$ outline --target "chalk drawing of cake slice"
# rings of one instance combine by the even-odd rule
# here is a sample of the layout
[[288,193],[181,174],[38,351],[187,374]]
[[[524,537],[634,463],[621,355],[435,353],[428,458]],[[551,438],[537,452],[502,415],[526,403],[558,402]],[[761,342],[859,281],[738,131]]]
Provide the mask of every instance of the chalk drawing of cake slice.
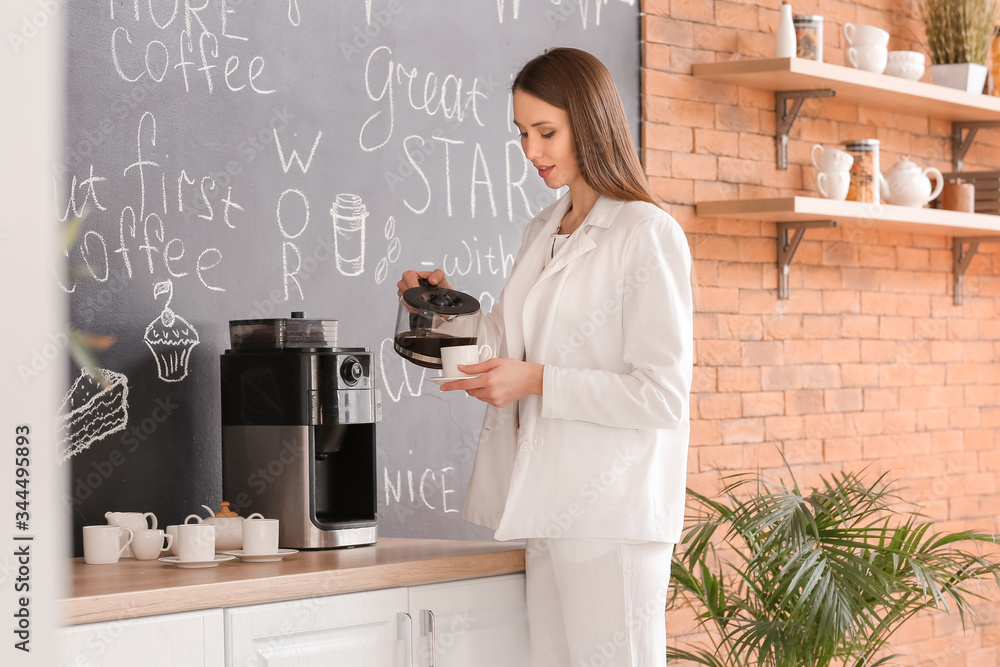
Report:
[[95,442],[111,434],[125,429],[128,419],[128,381],[126,375],[105,369],[99,369],[100,377],[94,378],[87,369],[83,369],[68,391],[60,407],[56,422],[57,462],[62,463],[78,453],[87,449]]
[[194,327],[182,317],[175,314],[170,307],[173,291],[171,280],[156,283],[154,287],[154,299],[164,294],[168,295],[162,313],[147,326],[143,340],[151,351],[156,361],[158,378],[166,382],[177,382],[183,380],[188,374],[191,351],[199,342],[199,336]]

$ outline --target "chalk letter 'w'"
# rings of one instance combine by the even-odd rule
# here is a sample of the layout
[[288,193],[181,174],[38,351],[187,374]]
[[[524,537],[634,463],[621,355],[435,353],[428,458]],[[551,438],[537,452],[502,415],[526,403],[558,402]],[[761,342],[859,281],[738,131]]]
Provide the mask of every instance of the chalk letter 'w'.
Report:
[[301,171],[305,174],[308,170],[319,142],[322,135],[321,131],[317,133],[316,138],[312,146],[308,159],[304,165],[296,151],[293,149],[290,154],[288,161],[286,162],[279,139],[277,129],[274,129],[273,132],[275,139],[277,149],[284,173],[287,174],[293,161],[297,162]]

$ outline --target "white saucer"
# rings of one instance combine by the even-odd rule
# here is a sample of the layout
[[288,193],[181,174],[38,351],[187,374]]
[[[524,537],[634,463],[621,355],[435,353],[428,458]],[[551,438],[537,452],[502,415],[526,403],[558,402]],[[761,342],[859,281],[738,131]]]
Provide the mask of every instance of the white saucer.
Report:
[[441,385],[445,383],[477,377],[482,374],[477,374],[473,375],[467,375],[459,377],[430,377],[424,378],[427,380],[435,383],[436,384]]
[[277,552],[269,554],[246,554],[241,550],[235,550],[223,552],[231,557],[236,557],[245,562],[269,562],[280,561],[284,556],[299,553],[294,549],[279,549]]
[[157,560],[174,565],[180,568],[202,568],[215,567],[220,563],[235,559],[233,555],[222,555],[216,554],[213,560],[199,561],[182,561],[176,556],[162,557]]

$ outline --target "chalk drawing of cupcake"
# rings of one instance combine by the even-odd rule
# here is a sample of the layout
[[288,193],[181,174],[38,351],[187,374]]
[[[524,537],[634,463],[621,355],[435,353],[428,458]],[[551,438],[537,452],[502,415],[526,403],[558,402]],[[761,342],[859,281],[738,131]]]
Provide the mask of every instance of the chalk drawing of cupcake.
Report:
[[183,318],[175,314],[170,307],[173,291],[172,280],[157,283],[154,287],[154,299],[166,293],[166,302],[160,315],[149,324],[145,332],[144,341],[152,352],[157,364],[158,378],[166,382],[177,382],[183,380],[188,374],[191,351],[199,342],[199,335],[192,325]]

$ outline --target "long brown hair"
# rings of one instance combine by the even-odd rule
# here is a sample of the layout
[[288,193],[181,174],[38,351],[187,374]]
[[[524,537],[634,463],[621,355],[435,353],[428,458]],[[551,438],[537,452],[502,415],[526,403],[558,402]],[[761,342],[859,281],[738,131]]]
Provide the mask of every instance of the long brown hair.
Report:
[[567,112],[574,140],[574,146],[581,174],[585,182],[599,194],[618,201],[644,201],[656,205],[633,144],[622,102],[610,72],[596,57],[582,50],[571,48],[553,48],[529,61],[516,76],[511,87],[512,91],[522,91]]

